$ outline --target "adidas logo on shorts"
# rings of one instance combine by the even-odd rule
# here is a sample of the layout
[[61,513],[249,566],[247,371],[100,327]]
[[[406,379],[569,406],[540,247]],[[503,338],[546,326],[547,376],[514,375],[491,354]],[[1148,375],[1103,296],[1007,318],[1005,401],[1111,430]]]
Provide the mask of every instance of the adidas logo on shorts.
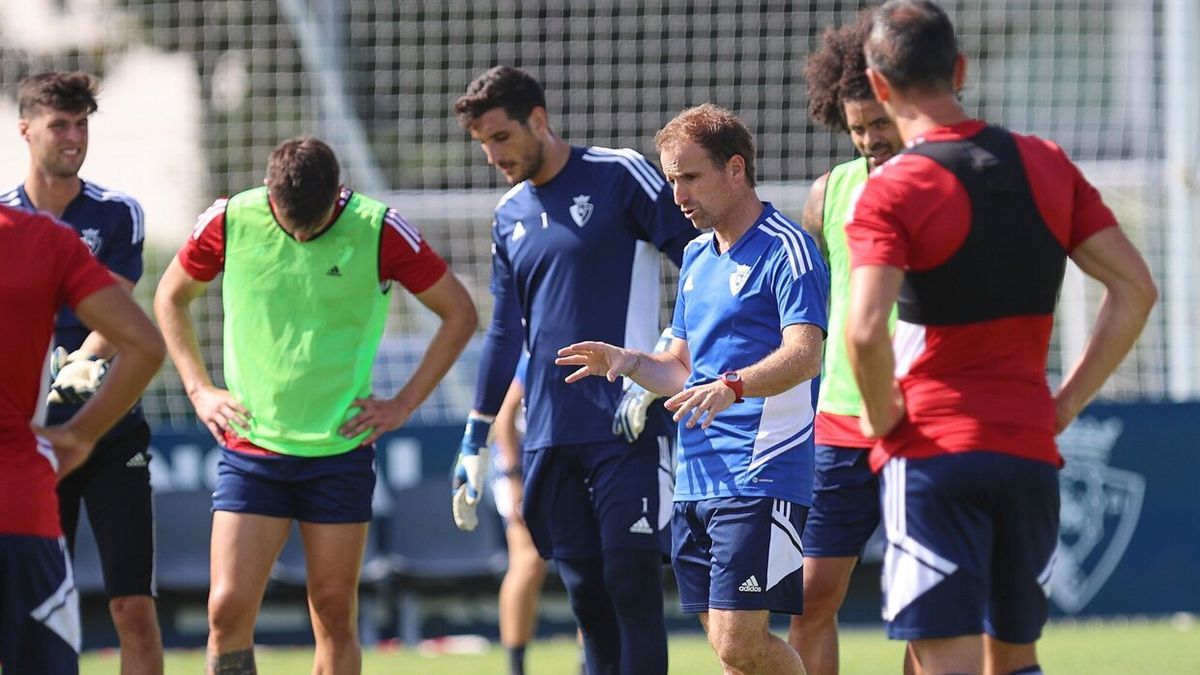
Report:
[[645,535],[653,534],[653,530],[650,526],[646,517],[643,516],[632,525],[631,525],[628,532],[635,534],[647,534]]
[[739,586],[738,590],[742,592],[750,592],[754,593],[763,592],[757,580],[755,575],[752,575]]

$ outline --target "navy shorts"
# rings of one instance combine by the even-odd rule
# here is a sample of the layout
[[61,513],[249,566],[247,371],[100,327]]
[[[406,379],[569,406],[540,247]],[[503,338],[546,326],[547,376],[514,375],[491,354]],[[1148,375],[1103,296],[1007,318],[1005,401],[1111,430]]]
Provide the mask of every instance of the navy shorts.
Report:
[[669,437],[644,434],[632,444],[619,440],[608,442],[557,446],[525,451],[523,455],[524,479],[523,516],[540,555],[546,559],[597,557],[605,550],[621,549],[656,550],[665,555],[669,554],[671,502],[674,488],[673,445]]
[[675,503],[673,519],[673,563],[683,612],[700,613],[711,610],[764,610],[792,614],[803,614],[803,550],[801,542],[808,508],[792,502],[765,497],[727,497]]
[[985,633],[1007,643],[1026,644],[1038,640],[1047,617],[1049,581],[1058,538],[1059,492],[1057,469],[1053,465],[994,452],[976,451],[919,459],[891,459],[882,471],[883,510],[888,543],[884,561],[884,612],[889,638],[906,640],[944,638]]
[[20,675],[37,673],[78,674],[78,655],[81,644],[79,601],[63,538],[0,534],[0,663],[5,674]]
[[372,516],[372,498],[376,477],[374,462],[375,452],[373,446],[363,446],[342,454],[322,457],[300,457],[281,455],[255,455],[222,448],[216,488],[213,497],[213,510],[262,515],[315,523],[357,523],[370,521]]
[[804,555],[811,557],[856,557],[861,555],[865,545],[880,522],[879,478],[869,467],[867,450],[859,448],[845,448],[817,444],[815,450],[813,501],[803,533]]
[[156,595],[154,515],[149,467],[151,456],[149,452],[150,430],[144,420],[136,420],[103,437],[85,463],[60,482],[57,488],[62,528],[70,551],[74,554],[81,500],[85,504],[98,549],[107,597]]

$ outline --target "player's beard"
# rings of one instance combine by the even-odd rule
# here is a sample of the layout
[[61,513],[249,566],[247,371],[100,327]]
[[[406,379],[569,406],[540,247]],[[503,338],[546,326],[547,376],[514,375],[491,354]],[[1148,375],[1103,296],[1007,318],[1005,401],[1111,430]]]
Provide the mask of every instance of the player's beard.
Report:
[[510,181],[513,185],[529,179],[539,173],[543,167],[545,162],[545,153],[543,143],[534,141],[528,152],[522,154],[519,165],[521,172],[513,176]]
[[882,142],[872,146],[868,151],[867,155],[870,167],[873,169],[888,161],[897,154],[898,149],[886,142]]

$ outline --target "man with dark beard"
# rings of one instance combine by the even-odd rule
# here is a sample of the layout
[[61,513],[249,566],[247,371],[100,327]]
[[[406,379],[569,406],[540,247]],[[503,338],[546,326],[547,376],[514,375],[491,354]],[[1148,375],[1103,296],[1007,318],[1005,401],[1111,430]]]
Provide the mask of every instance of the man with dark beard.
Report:
[[527,426],[523,457],[525,521],[542,558],[555,559],[582,632],[589,674],[666,672],[667,655],[661,580],[673,488],[671,461],[673,429],[665,414],[652,415],[645,432],[632,442],[614,437],[613,422],[623,385],[598,378],[570,386],[554,362],[557,348],[590,338],[650,352],[658,337],[660,250],[679,266],[685,245],[695,233],[674,203],[666,181],[656,167],[634,150],[570,145],[551,130],[542,85],[526,71],[498,65],[477,77],[453,106],[462,126],[479,142],[488,161],[513,185],[496,206],[492,228],[494,309],[481,360],[475,404],[464,433],[453,497],[454,516],[460,528],[472,530],[488,467],[486,438],[513,376],[524,343],[530,353],[526,378]]

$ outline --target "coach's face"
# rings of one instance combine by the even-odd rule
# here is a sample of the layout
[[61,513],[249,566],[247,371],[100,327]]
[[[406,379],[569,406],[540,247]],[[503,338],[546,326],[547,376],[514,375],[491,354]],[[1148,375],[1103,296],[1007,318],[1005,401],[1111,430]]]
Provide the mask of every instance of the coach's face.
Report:
[[545,126],[545,110],[536,107],[528,119],[523,123],[510,117],[502,107],[492,109],[477,117],[469,128],[472,138],[480,143],[489,164],[498,168],[511,185],[536,176],[544,166],[545,151],[541,131]]
[[85,158],[88,145],[88,123],[89,113],[82,111],[73,113],[39,106],[28,119],[22,118],[19,122],[19,131],[30,147],[31,160],[39,170],[58,178],[68,178],[76,176]]
[[898,129],[881,104],[875,100],[860,100],[858,101],[845,101],[843,106],[846,122],[853,144],[863,156],[868,158],[870,168],[873,169],[889,160],[904,147]]
[[745,184],[745,173],[741,157],[736,156],[727,161],[724,166],[717,164],[705,149],[693,141],[686,140],[672,143],[662,148],[660,156],[665,175],[672,184],[674,201],[697,229],[706,229],[720,226],[735,204],[738,184]]

